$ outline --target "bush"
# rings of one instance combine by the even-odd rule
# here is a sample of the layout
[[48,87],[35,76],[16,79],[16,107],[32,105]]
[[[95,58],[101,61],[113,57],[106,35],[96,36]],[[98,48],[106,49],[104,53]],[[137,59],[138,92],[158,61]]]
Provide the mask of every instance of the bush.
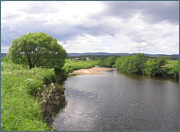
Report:
[[179,77],[179,60],[172,65],[173,66],[167,67],[165,69],[166,71],[169,76],[178,77]]
[[139,54],[134,55],[136,56],[132,56],[126,55],[128,56],[123,56],[119,57],[114,65],[116,67],[121,71],[123,72],[132,73],[136,73],[141,74],[143,73],[143,69],[147,60],[147,57],[143,54],[139,53]]
[[103,60],[102,59],[99,63],[100,66],[113,67],[114,63],[115,65],[116,60],[114,56],[111,56],[107,58],[108,59]]
[[166,63],[167,65],[167,58],[165,57],[161,57],[163,58],[156,58],[153,60],[149,60],[148,64],[147,62],[145,68],[143,69],[143,73],[146,74],[158,76],[156,75],[162,75],[166,73],[165,67],[164,69],[163,67]]

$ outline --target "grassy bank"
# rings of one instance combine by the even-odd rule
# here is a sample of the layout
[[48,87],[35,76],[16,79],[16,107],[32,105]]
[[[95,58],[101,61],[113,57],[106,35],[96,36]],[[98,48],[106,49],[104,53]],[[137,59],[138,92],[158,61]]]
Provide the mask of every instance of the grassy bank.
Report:
[[31,95],[36,95],[43,91],[45,83],[49,81],[50,82],[55,79],[55,73],[53,69],[45,69],[37,68],[30,70],[26,67],[21,66],[23,65],[18,65],[11,63],[8,59],[4,58],[2,59],[1,60],[1,130],[4,131],[17,131],[15,130],[22,131],[48,131],[52,130],[52,129],[48,127],[46,123],[43,121],[42,112],[40,108],[41,107],[41,103],[38,98],[36,98]]
[[56,72],[58,76],[65,78],[67,77],[69,73],[73,72],[75,70],[84,69],[91,68],[98,64],[99,61],[90,61],[76,60],[66,59],[66,62],[62,69],[56,69]]
[[76,61],[76,60],[73,61],[69,59],[67,59],[65,64],[63,68],[67,73],[69,73],[75,70],[84,69],[91,68],[98,64],[99,61],[84,61],[80,60]]
[[[52,130],[43,120],[43,115],[42,115],[40,98],[34,97],[39,95],[44,89],[46,81],[47,82],[56,81],[56,77],[54,69],[32,68],[34,69],[29,70],[29,68],[24,66],[15,64],[10,61],[9,59],[5,58],[1,58],[1,130],[4,131],[48,131]],[[97,61],[76,61],[66,60],[66,64],[64,66],[62,70],[64,70],[66,74],[75,70],[87,68],[90,68],[94,66],[99,62]]]

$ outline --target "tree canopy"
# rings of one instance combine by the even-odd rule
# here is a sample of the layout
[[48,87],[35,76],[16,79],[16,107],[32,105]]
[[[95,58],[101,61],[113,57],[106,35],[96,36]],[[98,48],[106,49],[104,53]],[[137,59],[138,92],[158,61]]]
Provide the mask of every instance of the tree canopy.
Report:
[[111,67],[115,64],[116,60],[114,56],[109,56],[107,59],[103,60],[102,59],[99,63],[99,65],[109,67]]
[[115,64],[116,67],[121,71],[129,73],[136,73],[141,74],[143,73],[143,69],[145,64],[147,60],[147,57],[143,54],[139,53],[134,56],[128,56],[130,55],[124,56],[120,56],[117,60]]
[[161,75],[165,73],[166,71],[166,69],[162,67],[166,64],[167,64],[167,57],[165,56],[161,58],[156,58],[152,60],[148,60],[150,61],[145,65],[144,72],[145,74],[154,75]]
[[7,53],[7,57],[12,59],[11,60],[15,63],[21,64],[25,64],[29,66],[29,68],[39,67],[39,66],[51,68],[54,67],[63,67],[65,63],[65,59],[67,56],[66,50],[60,45],[57,43],[57,39],[53,38],[51,38],[53,37],[42,32],[39,33],[31,33],[23,35],[22,36],[18,38],[13,40],[12,43],[11,47],[9,48],[9,52]]

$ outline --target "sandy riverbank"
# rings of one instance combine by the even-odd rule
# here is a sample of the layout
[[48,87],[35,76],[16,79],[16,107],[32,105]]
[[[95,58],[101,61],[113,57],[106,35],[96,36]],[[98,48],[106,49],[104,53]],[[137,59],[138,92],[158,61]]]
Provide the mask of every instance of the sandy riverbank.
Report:
[[74,74],[88,74],[92,75],[97,74],[105,74],[100,72],[103,71],[111,70],[113,69],[103,68],[98,67],[94,67],[89,69],[84,69],[76,70],[71,73],[69,73],[69,75]]

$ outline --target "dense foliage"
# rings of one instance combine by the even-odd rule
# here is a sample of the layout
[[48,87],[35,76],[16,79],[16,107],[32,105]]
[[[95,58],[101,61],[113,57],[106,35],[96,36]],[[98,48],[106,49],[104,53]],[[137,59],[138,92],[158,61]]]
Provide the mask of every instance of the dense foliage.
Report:
[[[166,70],[168,75],[176,77],[179,77],[179,60],[177,61],[168,61],[168,62],[170,66],[169,67],[165,67],[165,71]],[[172,62],[174,63],[171,63]]]
[[11,47],[9,48],[9,52],[7,53],[7,57],[11,59],[14,63],[19,64],[24,64],[29,66],[29,68],[40,67],[38,66],[51,68],[54,67],[63,67],[65,62],[65,58],[67,57],[67,53],[66,52],[61,45],[58,44],[56,39],[51,37],[50,35],[46,35],[45,33],[41,32],[39,33],[32,33],[26,34],[18,38],[13,40]]
[[99,63],[100,66],[113,67],[114,63],[115,65],[116,60],[114,56],[111,56],[107,58],[108,59],[103,60],[102,59]]
[[161,57],[163,58],[156,58],[152,60],[148,60],[150,61],[146,63],[146,67],[144,69],[144,74],[155,75],[161,75],[166,74],[165,68],[163,66],[167,64],[167,58],[165,57]]
[[114,66],[118,68],[121,72],[133,73],[142,74],[146,74],[156,76],[162,75],[166,75],[170,76],[179,77],[179,61],[169,60],[168,59],[166,56],[153,59],[147,59],[147,57],[143,54],[139,53],[134,56],[120,56],[117,60]]
[[136,73],[141,74],[143,73],[142,69],[143,70],[146,60],[147,62],[147,58],[144,54],[138,53],[140,54],[136,54],[135,56],[122,56],[118,58],[115,64],[115,68],[116,67],[121,71],[129,73]]

